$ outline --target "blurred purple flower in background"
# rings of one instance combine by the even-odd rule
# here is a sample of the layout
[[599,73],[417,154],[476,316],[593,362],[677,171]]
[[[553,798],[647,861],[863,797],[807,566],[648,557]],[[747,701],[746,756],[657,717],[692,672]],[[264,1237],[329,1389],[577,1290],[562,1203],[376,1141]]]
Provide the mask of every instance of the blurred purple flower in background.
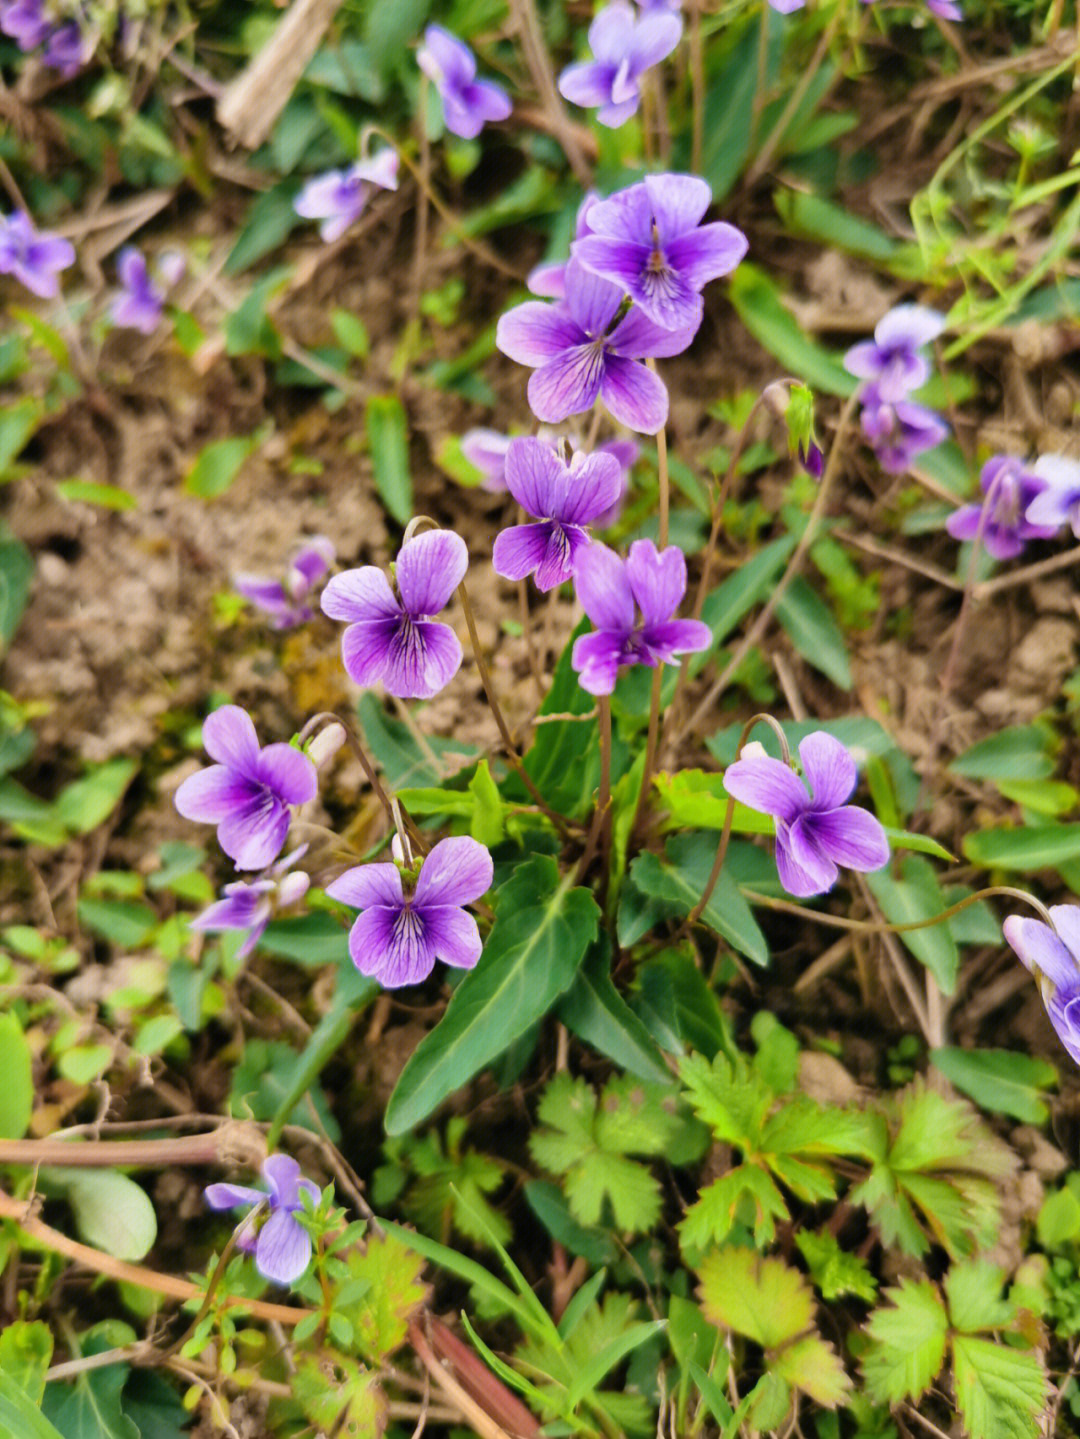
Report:
[[233,576],[232,584],[237,593],[271,617],[273,627],[278,630],[293,627],[313,618],[315,611],[307,601],[313,589],[335,562],[335,549],[331,539],[322,535],[316,535],[307,540],[290,563],[284,581],[247,573],[239,573]]
[[461,450],[466,459],[483,475],[482,487],[494,493],[506,490],[505,468],[507,451],[512,437],[481,426],[470,430],[461,437]]
[[525,511],[541,522],[509,527],[496,536],[493,553],[493,568],[503,577],[517,581],[534,572],[535,584],[545,592],[573,577],[578,550],[590,543],[585,526],[606,513],[617,503],[622,491],[622,472],[618,460],[611,454],[576,452],[568,463],[544,440],[523,437],[512,440],[506,456],[506,480],[508,489]]
[[305,1190],[317,1205],[322,1193],[313,1182],[301,1177],[298,1163],[286,1155],[271,1155],[263,1162],[262,1170],[269,1192],[235,1184],[217,1183],[206,1187],[205,1199],[212,1209],[223,1210],[242,1206],[257,1207],[268,1201],[269,1216],[257,1230],[249,1217],[242,1222],[237,1234],[237,1247],[255,1258],[256,1267],[265,1278],[283,1285],[292,1284],[303,1275],[311,1259],[312,1245],[309,1233],[293,1216],[304,1207],[300,1191]]
[[700,620],[671,618],[685,594],[687,579],[684,553],[675,545],[659,551],[651,540],[635,540],[625,561],[601,542],[593,542],[580,553],[574,578],[578,598],[596,630],[575,640],[570,661],[584,690],[595,695],[611,694],[621,665],[645,664],[653,668],[662,663],[675,663],[681,654],[705,650],[712,642],[712,631]]
[[1080,1065],[1080,905],[1059,905],[1048,908],[1055,929],[1041,921],[1021,916],[1009,916],[1003,923],[1004,937],[1036,980],[1050,1021],[1071,1058]]
[[3,0],[0,4],[0,31],[15,40],[20,51],[27,52],[44,43],[53,28],[44,8],[44,0]]
[[727,794],[750,808],[774,816],[776,831],[776,861],[781,884],[790,893],[801,898],[826,892],[837,882],[839,865],[862,871],[874,871],[886,864],[891,853],[882,824],[866,810],[846,803],[857,786],[857,770],[854,759],[840,742],[824,731],[816,731],[800,741],[799,756],[810,792],[787,764],[765,754],[739,759],[727,768],[722,779]]
[[320,597],[323,611],[332,618],[349,622],[342,639],[342,657],[346,671],[357,684],[367,687],[380,681],[389,692],[401,698],[432,698],[454,677],[462,661],[462,648],[452,627],[429,618],[445,607],[467,571],[468,555],[464,540],[451,531],[436,530],[417,535],[402,546],[396,559],[395,575],[400,601],[381,570],[367,565],[333,576]]
[[259,870],[271,863],[280,852],[288,832],[291,806],[311,801],[317,791],[317,771],[309,758],[287,743],[274,743],[260,749],[253,721],[241,707],[227,704],[209,715],[203,725],[203,743],[215,764],[186,779],[177,790],[174,803],[181,815],[196,822],[217,824],[219,843],[240,870]]
[[597,120],[610,128],[618,128],[637,111],[640,101],[640,79],[644,72],[667,57],[677,47],[682,31],[682,18],[667,7],[651,6],[638,18],[627,0],[615,0],[599,11],[590,25],[588,39],[594,60],[572,64],[559,76],[558,89],[564,98],[584,108],[598,108]]
[[985,497],[982,503],[972,504],[959,508],[946,520],[946,530],[953,538],[964,541],[974,540],[982,522],[982,542],[989,554],[1000,561],[1014,558],[1020,554],[1029,540],[1053,537],[1059,526],[1032,524],[1026,517],[1029,505],[1047,489],[1047,481],[1041,478],[1018,456],[996,455],[985,464],[979,480]]
[[423,43],[417,52],[417,63],[439,92],[442,102],[446,129],[463,138],[471,139],[477,136],[488,121],[502,121],[512,113],[512,102],[503,87],[491,81],[476,81],[476,58],[468,45],[442,27],[432,24],[427,27]]
[[72,19],[50,29],[41,58],[44,64],[60,72],[65,78],[69,78],[80,70],[88,57],[86,43],[78,20]]
[[768,0],[769,5],[775,13],[788,14],[793,13],[805,7],[805,0]]
[[863,386],[862,397],[861,423],[864,434],[874,450],[883,469],[892,474],[901,474],[908,470],[917,456],[940,443],[948,436],[949,426],[937,413],[914,401],[903,399],[890,403],[883,400],[874,384]]
[[619,422],[636,431],[655,434],[666,422],[669,396],[661,380],[640,362],[645,357],[675,356],[690,345],[697,326],[668,330],[656,324],[634,308],[611,328],[624,300],[621,288],[586,271],[573,259],[566,269],[566,298],[564,303],[525,302],[503,315],[497,324],[496,345],[513,360],[536,369],[528,384],[529,405],[538,419],[553,424],[590,409],[598,397]]
[[1038,458],[1032,467],[1032,473],[1045,483],[1045,489],[1027,506],[1026,519],[1031,524],[1050,527],[1054,531],[1068,524],[1076,537],[1080,540],[1080,462],[1062,455],[1052,454]]
[[844,357],[844,366],[853,376],[873,383],[882,402],[891,403],[902,400],[925,383],[931,372],[930,364],[921,349],[940,335],[945,326],[945,316],[921,305],[909,304],[894,307],[876,324],[873,341],[861,342],[850,349]]
[[295,212],[303,218],[321,220],[320,237],[329,243],[343,235],[365,209],[374,187],[396,191],[398,183],[399,156],[396,150],[387,146],[369,159],[362,159],[345,169],[331,171],[309,179],[292,202]]
[[59,292],[58,272],[69,267],[75,260],[75,249],[67,239],[45,232],[38,232],[25,212],[17,211],[8,217],[0,217],[0,274],[11,274],[31,292],[43,298],[54,298]]
[[703,311],[702,288],[709,281],[731,272],[747,252],[747,240],[740,230],[724,222],[699,224],[711,201],[711,189],[705,181],[690,175],[652,175],[590,208],[587,220],[591,233],[573,244],[572,255],[585,269],[620,286],[647,318],[669,331],[700,324]]
[[211,933],[230,931],[246,931],[246,936],[236,953],[236,959],[244,959],[254,949],[274,914],[302,899],[310,885],[309,875],[302,872],[288,872],[307,850],[305,844],[279,861],[261,879],[250,882],[241,881],[224,886],[223,897],[188,922],[191,929]]
[[155,330],[162,316],[165,295],[151,279],[145,258],[137,248],[129,245],[121,250],[117,258],[117,272],[122,290],[111,303],[110,316],[114,324],[121,327],[136,329],[147,336]]
[[480,898],[492,884],[493,864],[486,847],[469,837],[453,837],[438,842],[422,862],[412,895],[405,897],[401,870],[394,864],[367,864],[350,869],[325,888],[330,897],[361,910],[349,933],[349,952],[359,972],[375,978],[387,989],[418,983],[430,974],[437,959],[456,968],[471,969],[480,957],[482,946],[476,920],[461,907]]

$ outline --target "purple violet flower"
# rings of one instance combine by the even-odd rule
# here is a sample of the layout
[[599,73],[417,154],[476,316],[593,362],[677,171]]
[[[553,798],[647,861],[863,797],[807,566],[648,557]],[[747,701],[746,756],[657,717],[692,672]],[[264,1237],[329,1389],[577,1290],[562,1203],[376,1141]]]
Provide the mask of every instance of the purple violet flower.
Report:
[[293,208],[303,218],[321,220],[320,237],[328,243],[336,240],[347,231],[365,209],[374,187],[396,191],[398,184],[399,157],[396,150],[387,146],[369,159],[362,159],[345,169],[331,171],[309,179],[294,199]]
[[512,437],[487,428],[480,427],[469,430],[461,437],[461,450],[466,459],[483,475],[482,488],[492,492],[503,492],[506,488],[506,455]]
[[318,1205],[322,1192],[312,1181],[301,1177],[299,1165],[290,1156],[270,1155],[262,1164],[262,1172],[270,1193],[245,1186],[217,1182],[205,1188],[205,1200],[213,1210],[223,1210],[242,1206],[257,1207],[269,1200],[269,1216],[256,1231],[250,1215],[242,1221],[237,1233],[237,1248],[254,1256],[257,1269],[266,1279],[287,1286],[300,1279],[310,1262],[312,1251],[311,1236],[294,1216],[304,1208],[300,1191],[305,1190]]
[[671,618],[683,598],[687,584],[685,557],[676,545],[659,552],[651,539],[634,541],[625,561],[601,542],[593,542],[580,553],[574,578],[577,596],[596,630],[576,639],[570,660],[583,689],[594,695],[611,694],[621,665],[644,664],[654,668],[661,663],[675,664],[679,655],[704,650],[713,642],[710,628],[699,620]]
[[622,493],[622,470],[615,456],[577,451],[568,463],[544,440],[523,437],[511,440],[506,457],[506,487],[526,512],[541,522],[509,527],[496,536],[493,552],[493,568],[506,579],[517,580],[533,573],[538,590],[549,591],[574,576],[577,553],[590,542],[585,526],[612,509]]
[[53,27],[44,11],[44,0],[4,0],[0,7],[0,31],[15,40],[20,51],[27,52],[44,43]]
[[203,725],[203,746],[217,763],[186,779],[178,788],[174,802],[181,815],[196,822],[217,824],[220,847],[234,860],[238,870],[259,870],[270,864],[281,851],[290,824],[290,806],[304,804],[317,794],[317,774],[311,759],[287,743],[274,743],[260,749],[253,721],[241,707],[227,704],[209,715]]
[[450,626],[430,619],[446,605],[466,573],[469,558],[464,540],[451,531],[433,530],[410,539],[400,548],[394,568],[399,600],[381,570],[369,565],[337,574],[327,584],[321,598],[321,609],[332,618],[349,622],[342,639],[342,656],[345,670],[358,685],[369,686],[380,681],[389,692],[401,698],[430,699],[448,684],[459,668],[463,657],[460,642]]
[[30,291],[41,298],[54,298],[59,292],[58,272],[69,267],[75,260],[75,249],[68,240],[48,232],[38,232],[25,212],[17,211],[8,217],[0,217],[0,274],[11,274]]
[[475,139],[487,122],[505,120],[512,112],[512,102],[503,87],[493,82],[476,80],[476,59],[469,46],[441,26],[431,24],[425,31],[424,42],[417,52],[417,62],[421,70],[434,84],[442,100],[446,129],[463,138]]
[[702,226],[700,222],[712,200],[710,188],[706,181],[690,175],[665,174],[650,176],[590,208],[587,221],[592,234],[573,243],[572,255],[585,269],[618,285],[649,320],[669,331],[700,324],[703,312],[702,287],[709,281],[733,271],[748,250],[747,238],[736,227],[721,221]]
[[1080,905],[1059,905],[1048,908],[1055,928],[1029,917],[1011,916],[1005,919],[1003,926],[1004,937],[1036,980],[1050,1021],[1071,1058],[1080,1065]]
[[789,14],[804,8],[805,4],[805,0],[768,0],[769,5],[775,13]]
[[1051,527],[1051,534],[1064,525],[1069,525],[1076,537],[1080,540],[1080,463],[1065,456],[1053,454],[1040,457],[1032,467],[1032,473],[1045,483],[1045,489],[1027,506],[1026,517],[1028,523],[1043,527]]
[[893,308],[876,324],[873,341],[861,342],[850,349],[844,357],[844,366],[853,376],[873,383],[882,402],[893,403],[902,400],[925,383],[930,374],[930,364],[921,349],[940,335],[945,325],[945,316],[929,308],[914,304],[905,304]]
[[190,929],[212,933],[228,931],[246,931],[246,936],[236,953],[236,958],[241,961],[252,952],[275,913],[299,901],[306,893],[310,885],[309,876],[304,872],[288,873],[290,869],[307,850],[304,844],[273,866],[262,879],[250,882],[241,881],[224,886],[222,897],[189,922]]
[[496,344],[509,358],[536,369],[528,384],[529,405],[539,420],[555,424],[591,408],[598,397],[619,422],[636,431],[655,434],[667,422],[668,396],[662,381],[639,361],[646,357],[671,356],[682,352],[692,341],[696,325],[675,330],[664,329],[633,308],[611,328],[624,301],[620,287],[587,272],[573,259],[566,268],[566,298],[564,303],[525,302],[503,315],[497,325]]
[[493,864],[486,847],[469,837],[442,839],[424,858],[410,896],[404,894],[401,869],[395,864],[377,863],[351,868],[326,887],[326,894],[361,911],[350,930],[349,953],[360,972],[374,978],[388,989],[422,982],[431,972],[437,959],[456,968],[470,969],[476,965],[483,947],[475,920],[461,907],[480,898],[492,884]]
[[860,418],[864,434],[874,450],[883,469],[892,474],[901,474],[907,471],[918,455],[942,442],[949,433],[949,426],[937,413],[914,401],[903,399],[890,403],[883,400],[874,384],[868,384],[863,387],[861,398],[862,408]]
[[[964,541],[975,540],[982,521],[982,543],[989,554],[997,560],[1009,560],[1021,554],[1028,540],[1053,537],[1058,526],[1032,524],[1025,514],[1033,501],[1047,489],[1047,481],[1031,470],[1022,458],[997,454],[985,464],[979,481],[985,497],[984,502],[961,507],[948,517],[945,528],[953,538]],[[986,519],[981,521],[985,509]]]
[[667,9],[652,8],[638,18],[627,0],[615,0],[595,15],[587,36],[594,60],[572,64],[559,76],[558,89],[564,98],[584,108],[598,108],[597,120],[607,127],[618,128],[637,111],[640,101],[640,78],[644,72],[667,57],[677,47],[682,31],[681,17]]
[[160,322],[164,305],[164,293],[151,279],[145,258],[137,248],[128,245],[120,251],[117,260],[117,273],[122,289],[110,306],[110,317],[116,326],[136,329],[146,335],[151,334]]
[[67,79],[80,71],[87,58],[86,45],[80,25],[75,18],[50,29],[41,58],[44,64],[56,70]]
[[313,588],[331,568],[335,559],[334,545],[327,536],[317,535],[309,538],[290,563],[284,582],[272,578],[246,573],[235,574],[232,581],[235,591],[269,616],[275,629],[290,628],[310,620],[316,611],[306,602]]
[[765,754],[736,760],[724,773],[723,782],[727,794],[752,809],[774,816],[776,832],[776,861],[781,884],[791,894],[802,898],[827,892],[836,883],[839,865],[865,872],[881,868],[890,858],[889,842],[879,821],[862,807],[846,804],[857,784],[857,769],[853,757],[836,738],[819,730],[805,737],[799,745],[800,760],[810,793],[788,765]]

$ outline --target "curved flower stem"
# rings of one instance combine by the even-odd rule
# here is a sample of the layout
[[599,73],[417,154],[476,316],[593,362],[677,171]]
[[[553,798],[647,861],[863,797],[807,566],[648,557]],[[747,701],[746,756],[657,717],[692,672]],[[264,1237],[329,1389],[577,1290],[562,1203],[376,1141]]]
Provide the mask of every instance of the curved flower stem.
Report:
[[390,797],[384,788],[373,765],[360,742],[351,723],[343,719],[334,712],[322,711],[311,717],[300,731],[299,738],[301,745],[310,739],[319,725],[326,721],[336,723],[342,727],[349,748],[360,764],[376,798],[382,807],[392,828],[398,828],[394,805],[399,805],[399,812],[403,815],[413,841],[422,853],[426,853],[427,846],[423,836],[411,818],[397,800]]
[[693,728],[703,721],[744,661],[751,648],[760,640],[772,618],[776,608],[801,566],[804,558],[815,538],[829,499],[833,482],[839,470],[844,443],[858,400],[857,391],[846,402],[840,416],[836,432],[816,498],[802,534],[783,574],[771,594],[720,675],[701,700],[688,721],[688,727]]
[[927,919],[896,924],[884,921],[863,921],[821,912],[795,902],[764,895],[745,887],[740,887],[744,897],[753,904],[813,920],[827,927],[866,933],[885,933],[898,934],[930,928],[948,920],[977,902],[992,897],[1007,897],[1031,906],[1050,928],[1054,929],[1053,921],[1046,907],[1035,897],[1021,890],[1007,886],[989,886],[958,901],[940,913]]
[[585,875],[599,845],[609,813],[611,796],[611,765],[612,737],[610,696],[604,695],[598,698],[597,706],[600,737],[601,763],[600,781],[596,806],[583,853],[576,872],[579,879]]
[[[734,815],[735,801],[729,794],[720,839],[712,867],[701,896],[680,927],[679,935],[687,933],[703,912],[713,892],[721,874],[730,839]],[[771,715],[760,713],[748,720],[742,729],[736,751],[737,759],[757,723],[767,723],[778,737],[784,764],[790,765],[790,752],[784,730]]]
[[482,651],[465,583],[461,581],[458,591],[466,621],[477,669],[486,697],[502,739],[507,759],[539,809],[553,824],[565,841],[570,837],[570,821],[552,809],[543,798],[531,777],[525,769],[497,699]]
[[210,1309],[215,1293],[235,1249],[242,1225],[252,1222],[266,1212],[269,1206],[268,1195],[235,1227],[220,1255],[209,1279],[201,1305],[188,1327],[162,1352],[161,1359],[167,1359],[179,1354],[183,1347],[194,1334],[198,1326]]

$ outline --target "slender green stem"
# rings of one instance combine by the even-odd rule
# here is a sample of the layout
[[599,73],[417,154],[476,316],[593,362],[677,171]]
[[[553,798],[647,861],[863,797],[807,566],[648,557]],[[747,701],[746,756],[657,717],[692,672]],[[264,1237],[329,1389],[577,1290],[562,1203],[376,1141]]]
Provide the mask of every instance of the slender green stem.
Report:
[[[235,1249],[242,1226],[238,1225],[231,1234],[217,1262],[209,1280],[200,1308],[185,1331],[157,1357],[159,1362],[178,1354],[195,1333],[199,1325],[210,1309],[214,1295],[224,1275],[225,1269]],[[243,1225],[250,1226],[268,1209],[270,1200],[268,1195],[244,1218]]]
[[555,826],[564,839],[569,839],[570,822],[551,808],[543,798],[531,777],[525,769],[498,701],[482,651],[471,605],[464,581],[458,585],[458,592],[462,605],[478,672],[488,703],[500,733],[508,761],[523,783],[538,808]]
[[1055,929],[1052,917],[1041,901],[1024,891],[1008,886],[989,886],[958,901],[938,914],[927,919],[896,924],[885,921],[871,921],[857,920],[812,909],[794,902],[765,895],[743,886],[740,891],[750,903],[782,912],[813,920],[826,927],[857,932],[899,934],[931,928],[950,919],[977,902],[993,897],[1007,897],[1030,906],[1051,929]]
[[[746,176],[746,184],[749,188],[765,173],[772,161],[824,60],[841,21],[846,7],[837,3],[823,32],[817,48],[809,64],[801,75],[788,100]],[[763,7],[763,26],[770,12],[768,7]]]
[[[361,766],[367,779],[391,826],[397,828],[394,805],[399,803],[389,796],[383,786],[373,765],[358,738],[352,725],[333,712],[322,711],[311,717],[300,732],[299,738],[301,745],[306,742],[323,722],[330,721],[341,726],[350,750]],[[411,837],[422,853],[426,851],[427,846],[423,836],[403,806],[399,806],[409,830]]]

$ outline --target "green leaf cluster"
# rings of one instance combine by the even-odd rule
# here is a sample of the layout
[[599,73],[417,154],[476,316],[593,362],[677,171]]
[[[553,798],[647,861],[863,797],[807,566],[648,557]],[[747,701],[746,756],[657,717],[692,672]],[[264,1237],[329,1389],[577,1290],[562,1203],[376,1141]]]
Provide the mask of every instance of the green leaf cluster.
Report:
[[492,1156],[463,1146],[467,1120],[457,1115],[447,1122],[444,1141],[434,1129],[422,1137],[390,1140],[385,1147],[390,1167],[396,1170],[407,1184],[402,1201],[405,1212],[427,1233],[447,1244],[453,1232],[478,1245],[490,1245],[492,1234],[503,1246],[510,1241],[512,1231],[509,1222],[486,1198],[502,1185],[506,1165]]

